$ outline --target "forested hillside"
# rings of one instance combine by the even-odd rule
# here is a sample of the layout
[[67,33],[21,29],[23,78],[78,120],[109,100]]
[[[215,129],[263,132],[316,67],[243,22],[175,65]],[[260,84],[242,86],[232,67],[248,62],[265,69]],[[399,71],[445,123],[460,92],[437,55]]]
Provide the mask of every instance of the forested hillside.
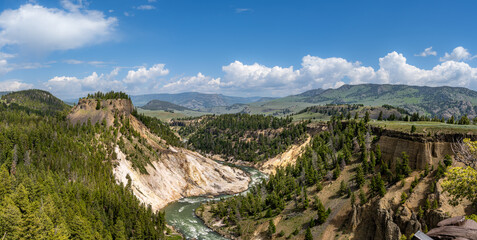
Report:
[[207,116],[200,119],[196,124],[191,125],[187,125],[179,132],[186,136],[192,132],[189,138],[189,143],[193,148],[198,149],[206,153],[220,154],[226,157],[230,157],[236,160],[240,160],[252,162],[258,162],[274,156],[284,151],[291,145],[299,142],[305,139],[306,128],[307,122],[296,124],[292,122],[292,118],[278,118],[270,116],[242,114],[226,114],[215,116]]
[[70,107],[62,101],[54,96],[50,93],[42,90],[33,89],[31,90],[26,90],[15,92],[10,93],[2,96],[0,101],[10,105],[16,105],[24,107],[24,110],[27,111],[34,112],[38,114],[53,114],[57,112],[65,111],[70,109]]
[[[163,239],[165,227],[164,215],[160,212],[155,213],[149,208],[140,203],[127,186],[117,184],[112,173],[113,165],[110,159],[115,159],[113,148],[117,141],[112,128],[100,123],[94,124],[72,125],[66,121],[66,113],[60,110],[65,108],[62,102],[57,103],[48,93],[40,92],[45,98],[30,97],[31,91],[26,91],[4,96],[4,101],[0,105],[0,234],[6,239]],[[32,106],[43,106],[32,111]],[[31,98],[43,104],[32,103]],[[60,111],[53,114],[52,110]]]
[[[241,239],[260,238],[291,239],[327,239],[334,237],[341,239],[407,239],[419,230],[426,232],[440,221],[454,215],[443,211],[450,209],[468,207],[466,213],[472,212],[472,203],[475,203],[474,190],[455,190],[446,179],[441,188],[440,179],[444,177],[449,166],[454,165],[451,156],[447,155],[430,167],[430,163],[417,170],[415,162],[406,152],[402,152],[397,159],[385,158],[377,141],[380,137],[371,131],[365,118],[346,120],[334,115],[328,123],[328,130],[315,135],[303,153],[295,163],[279,169],[266,181],[252,189],[250,193],[202,205],[196,212],[210,227],[226,236],[241,237]],[[446,175],[456,179],[458,174],[465,175],[475,174],[475,170],[465,174],[460,168],[455,168]],[[459,206],[459,202],[449,199],[446,190],[456,199],[468,198],[472,201]],[[470,146],[475,155],[476,142],[470,142],[467,138],[462,146]],[[458,183],[463,186],[470,183]]]
[[471,117],[477,116],[477,92],[466,88],[450,87],[426,87],[416,86],[380,84],[363,84],[359,85],[345,85],[337,89],[317,90],[313,90],[294,96],[290,97],[290,101],[296,101],[320,104],[363,104],[369,106],[380,106],[386,104],[403,108],[411,113],[419,112],[421,114],[427,114],[440,117],[449,118],[453,115],[459,117],[466,114]]
[[[376,158],[373,151],[370,161],[368,159],[370,148],[370,137],[365,122],[352,120],[349,124],[344,125],[333,119],[330,123],[331,132],[327,131],[317,135],[313,138],[306,150],[297,160],[295,165],[289,165],[285,168],[278,169],[276,173],[270,176],[269,180],[254,188],[251,192],[244,196],[239,196],[215,203],[202,206],[198,211],[211,224],[221,219],[224,223],[223,229],[236,236],[241,236],[246,239],[251,237],[256,227],[269,221],[269,237],[275,236],[276,231],[271,219],[280,215],[294,224],[283,224],[290,231],[279,233],[279,237],[292,238],[299,234],[304,236],[303,225],[308,232],[310,229],[323,224],[331,213],[331,209],[325,209],[320,199],[315,195],[322,190],[323,185],[337,179],[346,166],[352,163],[357,151],[364,151],[366,158],[363,162],[363,167],[357,171],[357,180],[359,187],[363,185],[367,174],[378,174],[380,179],[379,170],[380,157]],[[348,196],[352,194],[352,190],[346,182],[341,194]],[[376,192],[372,191],[372,195],[379,194],[384,185],[383,181],[379,180]],[[388,172],[387,167],[383,166],[384,171]],[[256,226],[250,228],[245,226]],[[297,219],[293,220],[296,215]]]

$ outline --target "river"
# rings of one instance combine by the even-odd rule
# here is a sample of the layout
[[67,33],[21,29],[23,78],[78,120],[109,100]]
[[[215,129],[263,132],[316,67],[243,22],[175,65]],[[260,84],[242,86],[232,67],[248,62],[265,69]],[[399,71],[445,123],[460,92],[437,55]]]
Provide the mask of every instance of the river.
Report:
[[[205,202],[233,196],[234,195],[224,195],[212,198],[208,197],[194,197],[184,198],[167,206],[164,210],[167,224],[171,225],[187,239],[212,240],[222,240],[226,239],[206,226],[200,218],[195,215],[195,209]],[[252,181],[249,184],[249,188],[267,178],[267,176],[254,168],[241,166],[236,166],[249,173]],[[238,194],[243,194],[249,192],[247,191]]]

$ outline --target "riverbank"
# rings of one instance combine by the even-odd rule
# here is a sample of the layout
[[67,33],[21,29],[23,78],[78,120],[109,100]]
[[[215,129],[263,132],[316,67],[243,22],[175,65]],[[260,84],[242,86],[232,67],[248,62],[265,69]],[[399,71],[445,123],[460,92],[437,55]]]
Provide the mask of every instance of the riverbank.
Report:
[[216,196],[217,197],[209,196],[205,196],[184,198],[168,205],[163,210],[165,211],[167,224],[172,226],[183,235],[185,239],[192,239],[223,240],[228,239],[217,232],[214,229],[209,227],[200,217],[196,215],[195,210],[204,203],[211,201],[216,201],[248,192],[249,189],[268,177],[268,176],[254,168],[241,166],[235,166],[246,172],[250,177],[250,182],[246,191],[237,194]]
[[198,218],[202,220],[206,226],[219,234],[223,237],[229,239],[236,239],[237,236],[233,235],[229,234],[231,233],[221,228],[226,225],[221,220],[217,221],[212,215],[210,211],[211,206],[204,204],[203,204],[198,208],[196,209],[195,214]]

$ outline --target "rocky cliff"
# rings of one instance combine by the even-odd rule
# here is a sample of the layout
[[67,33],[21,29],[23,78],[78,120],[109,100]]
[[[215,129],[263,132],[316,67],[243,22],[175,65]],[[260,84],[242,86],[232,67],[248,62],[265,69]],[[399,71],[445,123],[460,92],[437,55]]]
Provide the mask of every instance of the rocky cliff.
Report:
[[246,173],[238,169],[223,165],[199,154],[182,148],[169,146],[160,136],[155,135],[141,122],[131,114],[134,108],[130,100],[122,99],[115,99],[101,100],[98,108],[97,99],[82,99],[71,111],[67,118],[72,124],[82,124],[89,121],[93,124],[100,122],[113,127],[111,133],[115,134],[117,144],[114,148],[116,159],[112,159],[114,167],[113,173],[118,182],[130,187],[133,192],[142,202],[151,206],[153,210],[158,210],[170,203],[184,197],[203,195],[214,195],[238,193],[247,189],[250,180]]
[[377,142],[381,149],[383,160],[391,163],[389,167],[394,168],[404,151],[409,157],[411,169],[424,169],[427,164],[434,166],[444,159],[445,155],[453,156],[452,144],[465,138],[477,139],[477,133],[470,132],[465,134],[441,134],[429,136],[422,134],[411,134],[403,132],[379,128],[373,128],[373,132],[378,135],[379,139]]
[[[129,116],[134,109],[134,107],[131,101],[127,99],[110,99],[106,100],[86,99],[80,99],[77,105],[73,107],[73,108],[67,118],[71,123],[75,124],[79,123],[80,124],[87,123],[89,119],[93,125],[97,122],[106,121],[107,126],[111,126],[116,116]],[[98,106],[98,100],[100,103]],[[99,109],[96,108],[99,106]]]

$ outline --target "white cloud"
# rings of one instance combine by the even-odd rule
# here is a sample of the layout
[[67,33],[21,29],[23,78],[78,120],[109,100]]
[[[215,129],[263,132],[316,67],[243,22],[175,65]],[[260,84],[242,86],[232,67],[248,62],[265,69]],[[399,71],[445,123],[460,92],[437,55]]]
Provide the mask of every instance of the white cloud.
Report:
[[134,70],[130,70],[124,80],[125,83],[145,83],[151,80],[154,80],[159,77],[169,74],[169,70],[165,68],[165,64],[157,64],[147,69],[145,68],[147,67],[141,67],[135,71]]
[[61,0],[60,2],[63,8],[64,8],[72,12],[77,12],[84,7],[83,2],[82,0],[78,0],[77,3],[73,3],[72,1],[68,0]]
[[271,68],[255,63],[252,65],[246,65],[238,61],[236,61],[226,66],[223,66],[222,69],[225,73],[223,84],[223,86],[229,87],[242,88],[246,88],[261,87],[269,85],[272,86],[282,84],[289,82],[294,82],[300,74],[299,71],[294,71],[292,66],[285,68],[280,67],[276,66]]
[[31,84],[24,83],[18,80],[8,80],[0,82],[0,91],[17,91],[27,89],[29,89],[33,87],[33,85]]
[[242,13],[251,12],[252,10],[253,9],[245,8],[237,8],[235,9],[236,13]]
[[216,93],[220,90],[221,82],[221,78],[213,78],[209,76],[206,76],[199,72],[196,76],[190,76],[179,78],[179,80],[169,83],[161,87],[156,86],[155,88],[162,92],[168,92],[172,93],[193,91],[207,93]]
[[379,59],[379,67],[376,71],[373,67],[362,66],[359,62],[351,62],[342,58],[322,58],[314,56],[305,56],[302,60],[301,68],[296,70],[292,67],[284,68],[278,66],[268,67],[256,63],[249,65],[236,61],[222,68],[225,74],[220,84],[222,91],[233,91],[249,93],[262,93],[278,95],[293,94],[315,88],[337,88],[346,83],[350,84],[373,83],[402,84],[426,86],[443,86],[441,85],[468,87],[477,83],[477,68],[473,68],[466,63],[454,61],[446,61],[428,70],[419,68],[407,63],[407,59],[401,54],[396,52],[392,52]]
[[9,65],[6,59],[0,59],[0,74],[4,74],[12,70],[13,68],[10,66]]
[[40,52],[75,49],[83,46],[97,44],[111,39],[115,29],[117,22],[116,18],[104,16],[102,12],[91,10],[84,10],[81,1],[77,4],[74,4],[69,1],[62,1],[63,6],[68,10],[64,10],[53,8],[47,8],[39,5],[25,4],[14,10],[4,10],[0,15],[0,48],[9,45],[16,45]]
[[446,52],[444,56],[440,58],[440,61],[444,62],[445,61],[464,61],[472,59],[475,57],[470,54],[467,49],[466,49],[461,46],[459,46],[454,49],[453,50],[450,54]]
[[107,62],[101,61],[85,61],[74,59],[70,59],[62,61],[68,64],[76,65],[81,64],[88,64],[98,66],[102,66],[108,64]]
[[74,97],[83,96],[87,93],[93,92],[97,91],[124,90],[125,88],[122,82],[114,79],[118,73],[118,69],[116,68],[109,74],[102,74],[98,75],[95,71],[90,75],[83,78],[72,77],[64,76],[56,76],[48,81],[44,84],[47,89],[56,95],[69,98]]
[[105,75],[94,73],[84,78],[68,77],[64,76],[52,78],[45,84],[49,89],[66,95],[75,96],[85,95],[85,93],[100,90],[104,91],[115,90],[121,90],[136,94],[156,92],[169,92],[173,93],[189,91],[195,91],[209,93],[223,93],[233,95],[254,96],[282,96],[300,93],[310,89],[323,88],[337,88],[345,84],[377,83],[386,84],[401,84],[425,86],[457,86],[466,87],[477,86],[477,69],[464,62],[452,61],[446,61],[439,64],[430,69],[424,69],[408,64],[403,54],[392,52],[379,59],[379,67],[375,69],[369,66],[364,66],[359,62],[352,62],[342,58],[323,58],[308,55],[303,57],[300,68],[296,69],[292,66],[286,67],[276,66],[270,67],[257,63],[248,65],[239,61],[235,61],[222,67],[224,77],[217,77],[207,76],[199,72],[197,75],[166,79],[162,78],[170,73],[164,64],[156,64],[149,68],[143,67],[128,71],[126,77],[116,81],[120,68],[116,68],[110,73]]
[[84,61],[73,59],[70,59],[63,61],[68,64],[75,64],[73,65],[79,64],[83,64],[84,62]]
[[139,10],[151,10],[155,9],[155,6],[151,5],[141,5],[136,8]]
[[415,56],[423,57],[432,56],[430,55],[435,56],[437,55],[437,52],[432,50],[432,46],[427,48],[424,51],[418,54],[415,54]]

